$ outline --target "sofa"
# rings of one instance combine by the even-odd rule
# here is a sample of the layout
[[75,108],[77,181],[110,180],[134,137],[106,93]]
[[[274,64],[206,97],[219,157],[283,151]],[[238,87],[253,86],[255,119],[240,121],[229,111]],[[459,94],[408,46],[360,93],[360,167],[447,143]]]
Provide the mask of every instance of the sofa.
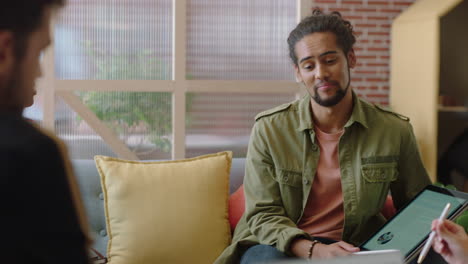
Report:
[[[87,216],[91,235],[94,241],[92,248],[94,249],[104,256],[106,256],[107,243],[109,239],[106,229],[106,222],[104,210],[104,195],[101,186],[100,178],[94,160],[73,160],[72,163],[81,193],[83,202]],[[229,192],[232,194],[242,185],[245,167],[245,158],[233,158],[232,163],[229,182],[230,184]]]
[[[104,208],[104,196],[98,171],[94,160],[72,160],[72,163],[80,190],[88,220],[91,236],[93,240],[92,248],[102,257],[106,257],[107,246],[109,239],[106,228],[106,222]],[[233,158],[229,180],[229,191],[231,196],[229,212],[230,214],[229,218],[232,232],[244,209],[244,203],[243,188],[239,188],[242,186],[245,169],[245,158]],[[392,216],[395,212],[391,199],[389,199],[383,212],[387,218]],[[92,255],[96,255],[96,252],[91,252]],[[97,262],[101,264],[106,262]]]
[[[104,194],[101,185],[100,177],[94,160],[73,160],[72,163],[80,190],[88,220],[90,231],[93,241],[92,247],[94,252],[92,255],[96,254],[98,256],[106,257],[107,246],[109,239],[106,229],[106,220],[104,210]],[[229,203],[229,219],[232,231],[240,217],[244,209],[243,188],[240,188],[243,182],[245,167],[245,158],[233,158],[229,178],[229,192],[231,196]],[[382,212],[387,218],[392,216],[395,212],[391,199],[392,198],[388,198]],[[105,259],[95,263],[107,263]],[[446,263],[440,260],[434,263]],[[437,255],[435,259],[440,259]]]

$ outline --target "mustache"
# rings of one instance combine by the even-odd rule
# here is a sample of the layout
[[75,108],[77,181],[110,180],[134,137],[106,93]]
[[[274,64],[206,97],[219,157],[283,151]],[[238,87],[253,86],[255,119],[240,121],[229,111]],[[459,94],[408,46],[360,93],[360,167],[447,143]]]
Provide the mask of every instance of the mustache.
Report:
[[320,82],[316,84],[314,84],[314,89],[316,90],[320,87],[326,85],[330,85],[339,86],[339,83],[336,81],[327,81],[323,82]]

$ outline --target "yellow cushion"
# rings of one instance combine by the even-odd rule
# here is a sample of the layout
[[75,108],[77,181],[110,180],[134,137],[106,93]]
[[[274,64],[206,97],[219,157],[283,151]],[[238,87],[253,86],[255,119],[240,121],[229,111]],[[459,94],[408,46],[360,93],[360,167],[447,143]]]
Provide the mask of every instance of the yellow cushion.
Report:
[[104,194],[105,210],[109,239],[107,255],[111,264],[198,263],[202,264],[213,263],[230,242],[231,236],[228,215],[229,176],[232,157],[232,152],[222,152],[208,155],[183,160],[158,162],[143,162],[129,161],[103,156],[96,156],[95,160],[100,176]]

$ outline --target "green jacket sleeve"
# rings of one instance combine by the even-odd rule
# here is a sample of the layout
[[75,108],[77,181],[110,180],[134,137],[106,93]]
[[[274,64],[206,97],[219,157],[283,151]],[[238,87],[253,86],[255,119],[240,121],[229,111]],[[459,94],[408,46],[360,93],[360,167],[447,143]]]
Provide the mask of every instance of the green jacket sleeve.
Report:
[[432,184],[422,162],[421,158],[411,124],[407,121],[404,127],[401,131],[401,139],[399,163],[398,168],[399,174],[397,179],[391,186],[392,197],[393,197],[395,207],[399,209],[427,185]]
[[295,223],[287,215],[281,200],[288,198],[281,195],[279,184],[276,180],[276,174],[273,159],[270,153],[267,138],[268,132],[257,122],[254,126],[249,145],[246,161],[246,173],[244,181],[246,204],[246,219],[250,230],[257,238],[261,244],[273,245],[279,250],[287,254],[291,255],[290,249],[290,244],[294,238],[299,237],[309,238],[310,236],[305,232],[297,227]]

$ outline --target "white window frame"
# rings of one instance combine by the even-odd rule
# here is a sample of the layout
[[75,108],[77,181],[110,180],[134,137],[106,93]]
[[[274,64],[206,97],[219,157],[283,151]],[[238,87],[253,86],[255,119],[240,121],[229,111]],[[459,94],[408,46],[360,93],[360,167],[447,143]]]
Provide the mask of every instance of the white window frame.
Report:
[[[74,92],[79,91],[105,91],[156,92],[172,92],[172,127],[173,131],[172,159],[180,159],[185,158],[186,142],[186,129],[185,125],[186,109],[186,94],[194,92],[199,93],[253,93],[284,94],[287,89],[298,96],[300,92],[297,83],[293,81],[286,81],[214,80],[186,80],[186,16],[187,0],[173,0],[173,59],[172,80],[60,80],[55,77],[54,50],[53,44],[44,54],[43,65],[44,78],[39,83],[43,98],[43,126],[52,131],[55,129],[55,101],[56,95],[63,100],[88,123],[88,124],[120,158],[134,160],[139,159],[114,132],[107,127],[94,113],[85,106]],[[297,21],[309,14],[312,7],[312,0],[297,0]]]

